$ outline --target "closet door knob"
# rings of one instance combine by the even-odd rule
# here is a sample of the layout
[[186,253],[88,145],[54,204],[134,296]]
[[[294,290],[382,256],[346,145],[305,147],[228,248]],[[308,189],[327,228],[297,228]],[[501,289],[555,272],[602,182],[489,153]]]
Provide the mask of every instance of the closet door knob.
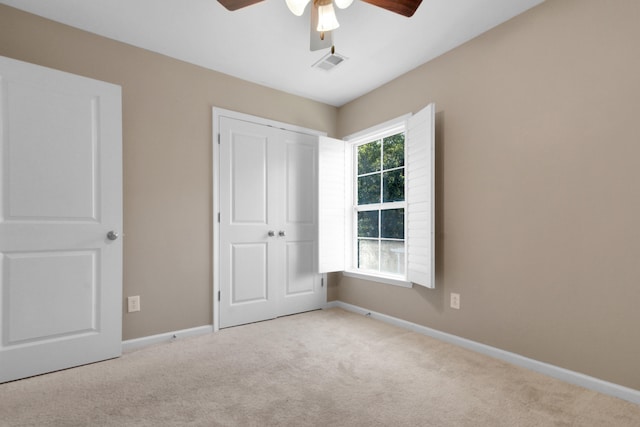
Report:
[[115,240],[119,237],[118,233],[114,231],[109,231],[107,234],[107,238],[110,240],[114,241]]
[[278,233],[280,237],[285,237],[286,234],[284,230],[280,230],[282,231],[278,231],[280,232]]
[[275,232],[273,230],[269,230],[268,232],[268,236],[271,237],[275,236]]

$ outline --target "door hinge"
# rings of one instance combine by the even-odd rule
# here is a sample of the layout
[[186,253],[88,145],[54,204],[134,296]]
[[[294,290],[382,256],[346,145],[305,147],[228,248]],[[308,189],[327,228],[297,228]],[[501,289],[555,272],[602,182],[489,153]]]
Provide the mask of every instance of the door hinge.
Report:
[[221,299],[221,291],[218,291],[218,301],[222,300]]
[[218,216],[218,221],[220,224],[221,219],[221,215],[219,211]]
[[321,287],[324,287],[324,277],[322,277],[321,280]]
[[218,144],[220,144],[221,138],[220,134],[219,132],[217,136]]

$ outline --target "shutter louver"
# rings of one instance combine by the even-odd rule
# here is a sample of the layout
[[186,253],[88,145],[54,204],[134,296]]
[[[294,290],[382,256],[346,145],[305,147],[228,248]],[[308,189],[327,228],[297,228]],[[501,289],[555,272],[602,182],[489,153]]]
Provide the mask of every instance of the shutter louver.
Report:
[[319,160],[318,199],[319,212],[318,225],[318,269],[319,273],[343,271],[345,266],[345,197],[346,187],[345,164],[345,145],[344,141],[326,137],[319,137]]
[[413,283],[430,288],[435,288],[435,246],[434,242],[435,208],[434,166],[435,140],[434,126],[435,118],[435,104],[430,104],[422,110],[408,119],[407,138],[407,226],[408,280]]

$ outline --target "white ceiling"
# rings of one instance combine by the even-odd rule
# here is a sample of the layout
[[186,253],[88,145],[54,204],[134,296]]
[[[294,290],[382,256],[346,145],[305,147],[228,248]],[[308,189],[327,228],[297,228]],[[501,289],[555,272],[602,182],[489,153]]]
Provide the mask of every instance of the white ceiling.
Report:
[[341,27],[334,31],[335,51],[349,59],[330,71],[310,67],[327,53],[329,49],[313,52],[309,50],[310,6],[300,18],[288,11],[284,0],[268,0],[230,13],[215,0],[0,0],[0,2],[65,24],[266,86],[336,106],[340,106],[419,66],[538,4],[544,0],[424,0],[411,19],[357,0],[347,9],[335,11]]

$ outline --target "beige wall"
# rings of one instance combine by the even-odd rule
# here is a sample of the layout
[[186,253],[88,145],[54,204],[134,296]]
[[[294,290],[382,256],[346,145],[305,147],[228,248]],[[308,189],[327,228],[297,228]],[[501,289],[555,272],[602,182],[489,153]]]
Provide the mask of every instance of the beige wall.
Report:
[[124,296],[140,294],[142,310],[138,313],[123,313],[123,338],[128,339],[212,323],[212,207],[212,107],[216,106],[324,131],[335,136],[337,108],[283,93],[81,31],[0,5],[0,55],[6,56],[118,84],[123,87],[124,225]]
[[[436,290],[398,288],[343,277],[338,286],[337,299],[640,390],[640,136],[640,2],[633,0],[550,0],[453,51],[340,108],[338,133],[341,137],[433,102],[437,103]],[[461,293],[461,310],[449,309],[449,293]]]
[[[211,106],[217,106],[321,130],[341,137],[436,101],[437,107],[437,290],[407,289],[332,276],[329,286],[329,296],[640,390],[640,308],[640,226],[640,131],[637,117],[640,110],[640,25],[640,3],[635,0],[549,0],[542,5],[340,109],[274,91],[0,6],[0,54],[123,85],[124,100],[125,242],[124,294],[142,296],[142,312],[124,315],[124,339],[211,323]],[[461,293],[461,311],[448,309],[449,292]]]

